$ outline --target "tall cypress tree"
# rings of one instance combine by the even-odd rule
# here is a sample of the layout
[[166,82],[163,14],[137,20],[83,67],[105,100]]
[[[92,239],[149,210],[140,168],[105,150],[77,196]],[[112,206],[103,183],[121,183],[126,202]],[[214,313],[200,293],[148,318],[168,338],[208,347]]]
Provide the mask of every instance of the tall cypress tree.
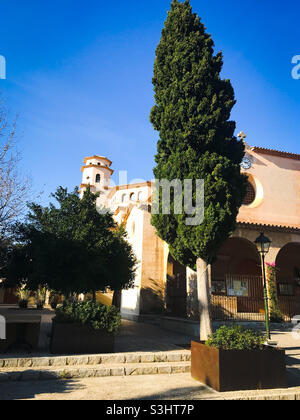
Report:
[[[230,80],[223,80],[220,75],[223,65],[223,57],[221,53],[214,55],[214,42],[197,15],[193,13],[189,0],[181,3],[177,0],[173,0],[162,33],[161,39],[156,51],[153,80],[156,104],[152,109],[150,119],[154,127],[160,134],[154,172],[155,178],[159,180],[166,179],[194,180],[201,179],[205,180],[204,222],[197,226],[187,226],[187,214],[177,215],[173,213],[169,215],[159,214],[152,216],[152,222],[159,236],[170,245],[170,252],[176,260],[197,270],[201,339],[206,339],[211,332],[210,299],[208,267],[216,258],[219,248],[235,229],[237,216],[246,192],[247,178],[241,174],[240,165],[245,153],[244,143],[233,136],[237,125],[230,119],[231,111],[235,103],[234,91]],[[174,193],[171,199],[171,209],[174,209]]]

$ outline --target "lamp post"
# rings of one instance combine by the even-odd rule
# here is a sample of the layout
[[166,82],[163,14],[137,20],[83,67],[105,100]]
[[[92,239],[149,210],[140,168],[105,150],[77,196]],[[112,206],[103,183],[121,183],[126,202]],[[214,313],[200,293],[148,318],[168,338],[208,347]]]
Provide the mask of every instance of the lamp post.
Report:
[[262,234],[256,239],[255,243],[260,254],[261,258],[261,262],[263,281],[264,294],[265,316],[266,329],[268,338],[268,340],[271,340],[270,328],[269,311],[268,299],[267,284],[266,280],[265,263],[265,257],[266,255],[269,251],[271,243],[271,240],[264,235],[264,233],[260,233]]

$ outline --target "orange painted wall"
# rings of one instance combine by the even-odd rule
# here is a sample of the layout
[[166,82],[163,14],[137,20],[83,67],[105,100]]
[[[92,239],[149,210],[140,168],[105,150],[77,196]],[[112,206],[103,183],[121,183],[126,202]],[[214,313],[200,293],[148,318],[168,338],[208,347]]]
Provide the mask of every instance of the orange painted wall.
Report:
[[262,193],[262,197],[254,205],[246,206],[242,206],[238,218],[239,222],[255,223],[300,227],[300,160],[297,160],[255,152],[248,148],[246,154],[252,162],[252,168],[243,172],[249,175],[258,190],[261,185]]

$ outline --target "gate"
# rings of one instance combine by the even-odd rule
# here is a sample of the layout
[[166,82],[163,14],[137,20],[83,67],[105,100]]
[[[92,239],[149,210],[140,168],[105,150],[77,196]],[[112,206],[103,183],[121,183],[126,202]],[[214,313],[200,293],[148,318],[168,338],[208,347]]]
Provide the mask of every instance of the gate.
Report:
[[226,275],[226,288],[227,296],[220,296],[212,295],[212,312],[214,320],[230,320],[234,321],[247,320],[260,321],[264,320],[264,303],[262,278],[261,276],[241,275]]

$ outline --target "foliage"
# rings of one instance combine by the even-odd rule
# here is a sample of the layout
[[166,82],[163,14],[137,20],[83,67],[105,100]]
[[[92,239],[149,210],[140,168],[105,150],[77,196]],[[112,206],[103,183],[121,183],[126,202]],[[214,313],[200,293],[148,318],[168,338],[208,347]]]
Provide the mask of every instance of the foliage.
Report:
[[224,350],[262,350],[267,337],[260,332],[249,329],[248,330],[240,326],[222,326],[207,340],[206,345],[210,347],[213,347]]
[[50,289],[68,296],[71,293],[86,293],[105,290],[108,286],[113,290],[131,287],[135,277],[136,259],[132,249],[126,239],[124,229],[117,227],[110,213],[101,214],[97,211],[96,204],[98,195],[92,193],[89,187],[81,200],[77,188],[70,194],[65,188],[59,187],[53,197],[58,203],[58,207],[52,204],[45,208],[33,203],[29,205],[30,212],[27,223],[17,225],[15,231],[18,243],[11,252],[5,275],[10,283],[18,284],[22,278],[26,278],[31,289],[35,289],[40,285],[47,285]]
[[62,306],[59,306],[56,310],[56,317],[54,318],[54,322],[61,323],[74,323],[89,326],[96,330],[102,330],[108,333],[117,333],[121,324],[121,319],[120,314],[115,306],[107,306],[91,301],[84,302],[64,302]]
[[[154,172],[155,178],[159,180],[196,180],[201,179],[205,181],[205,197],[204,222],[198,226],[187,226],[186,218],[192,216],[187,214],[179,215],[153,215],[152,222],[159,236],[169,244],[171,253],[177,261],[195,268],[196,259],[201,258],[209,264],[213,261],[219,248],[234,230],[236,226],[236,218],[246,192],[247,178],[240,172],[240,164],[244,156],[244,144],[234,136],[236,125],[230,118],[231,111],[235,103],[234,93],[230,80],[222,80],[220,76],[223,64],[222,53],[214,54],[212,38],[205,32],[205,28],[197,15],[193,13],[188,0],[183,3],[173,0],[156,53],[153,82],[154,86],[156,103],[151,112],[150,119],[154,127],[160,134]],[[192,199],[194,206],[196,201],[195,191]],[[174,209],[174,193],[171,208]]]
[[23,309],[27,309],[29,300],[31,295],[31,291],[27,289],[26,284],[27,283],[23,283],[16,289],[15,294],[18,297],[19,301],[18,303],[20,308]]
[[26,288],[26,284],[22,284],[24,285],[20,285],[16,290],[15,295],[18,297],[19,301],[29,301],[31,295],[31,291]]
[[43,309],[45,304],[47,291],[47,287],[43,286],[39,286],[35,292],[34,294],[36,305],[38,309]]
[[277,269],[275,263],[271,264],[267,263],[266,266],[266,273],[267,281],[268,293],[270,308],[270,321],[276,323],[280,323],[284,322],[284,319],[279,307],[278,295],[277,290],[277,284],[276,279]]
[[2,237],[1,239],[0,237],[0,279],[2,276],[2,271],[6,265],[8,261],[8,257],[9,249],[11,245],[11,240],[10,240],[6,237],[7,238]]

